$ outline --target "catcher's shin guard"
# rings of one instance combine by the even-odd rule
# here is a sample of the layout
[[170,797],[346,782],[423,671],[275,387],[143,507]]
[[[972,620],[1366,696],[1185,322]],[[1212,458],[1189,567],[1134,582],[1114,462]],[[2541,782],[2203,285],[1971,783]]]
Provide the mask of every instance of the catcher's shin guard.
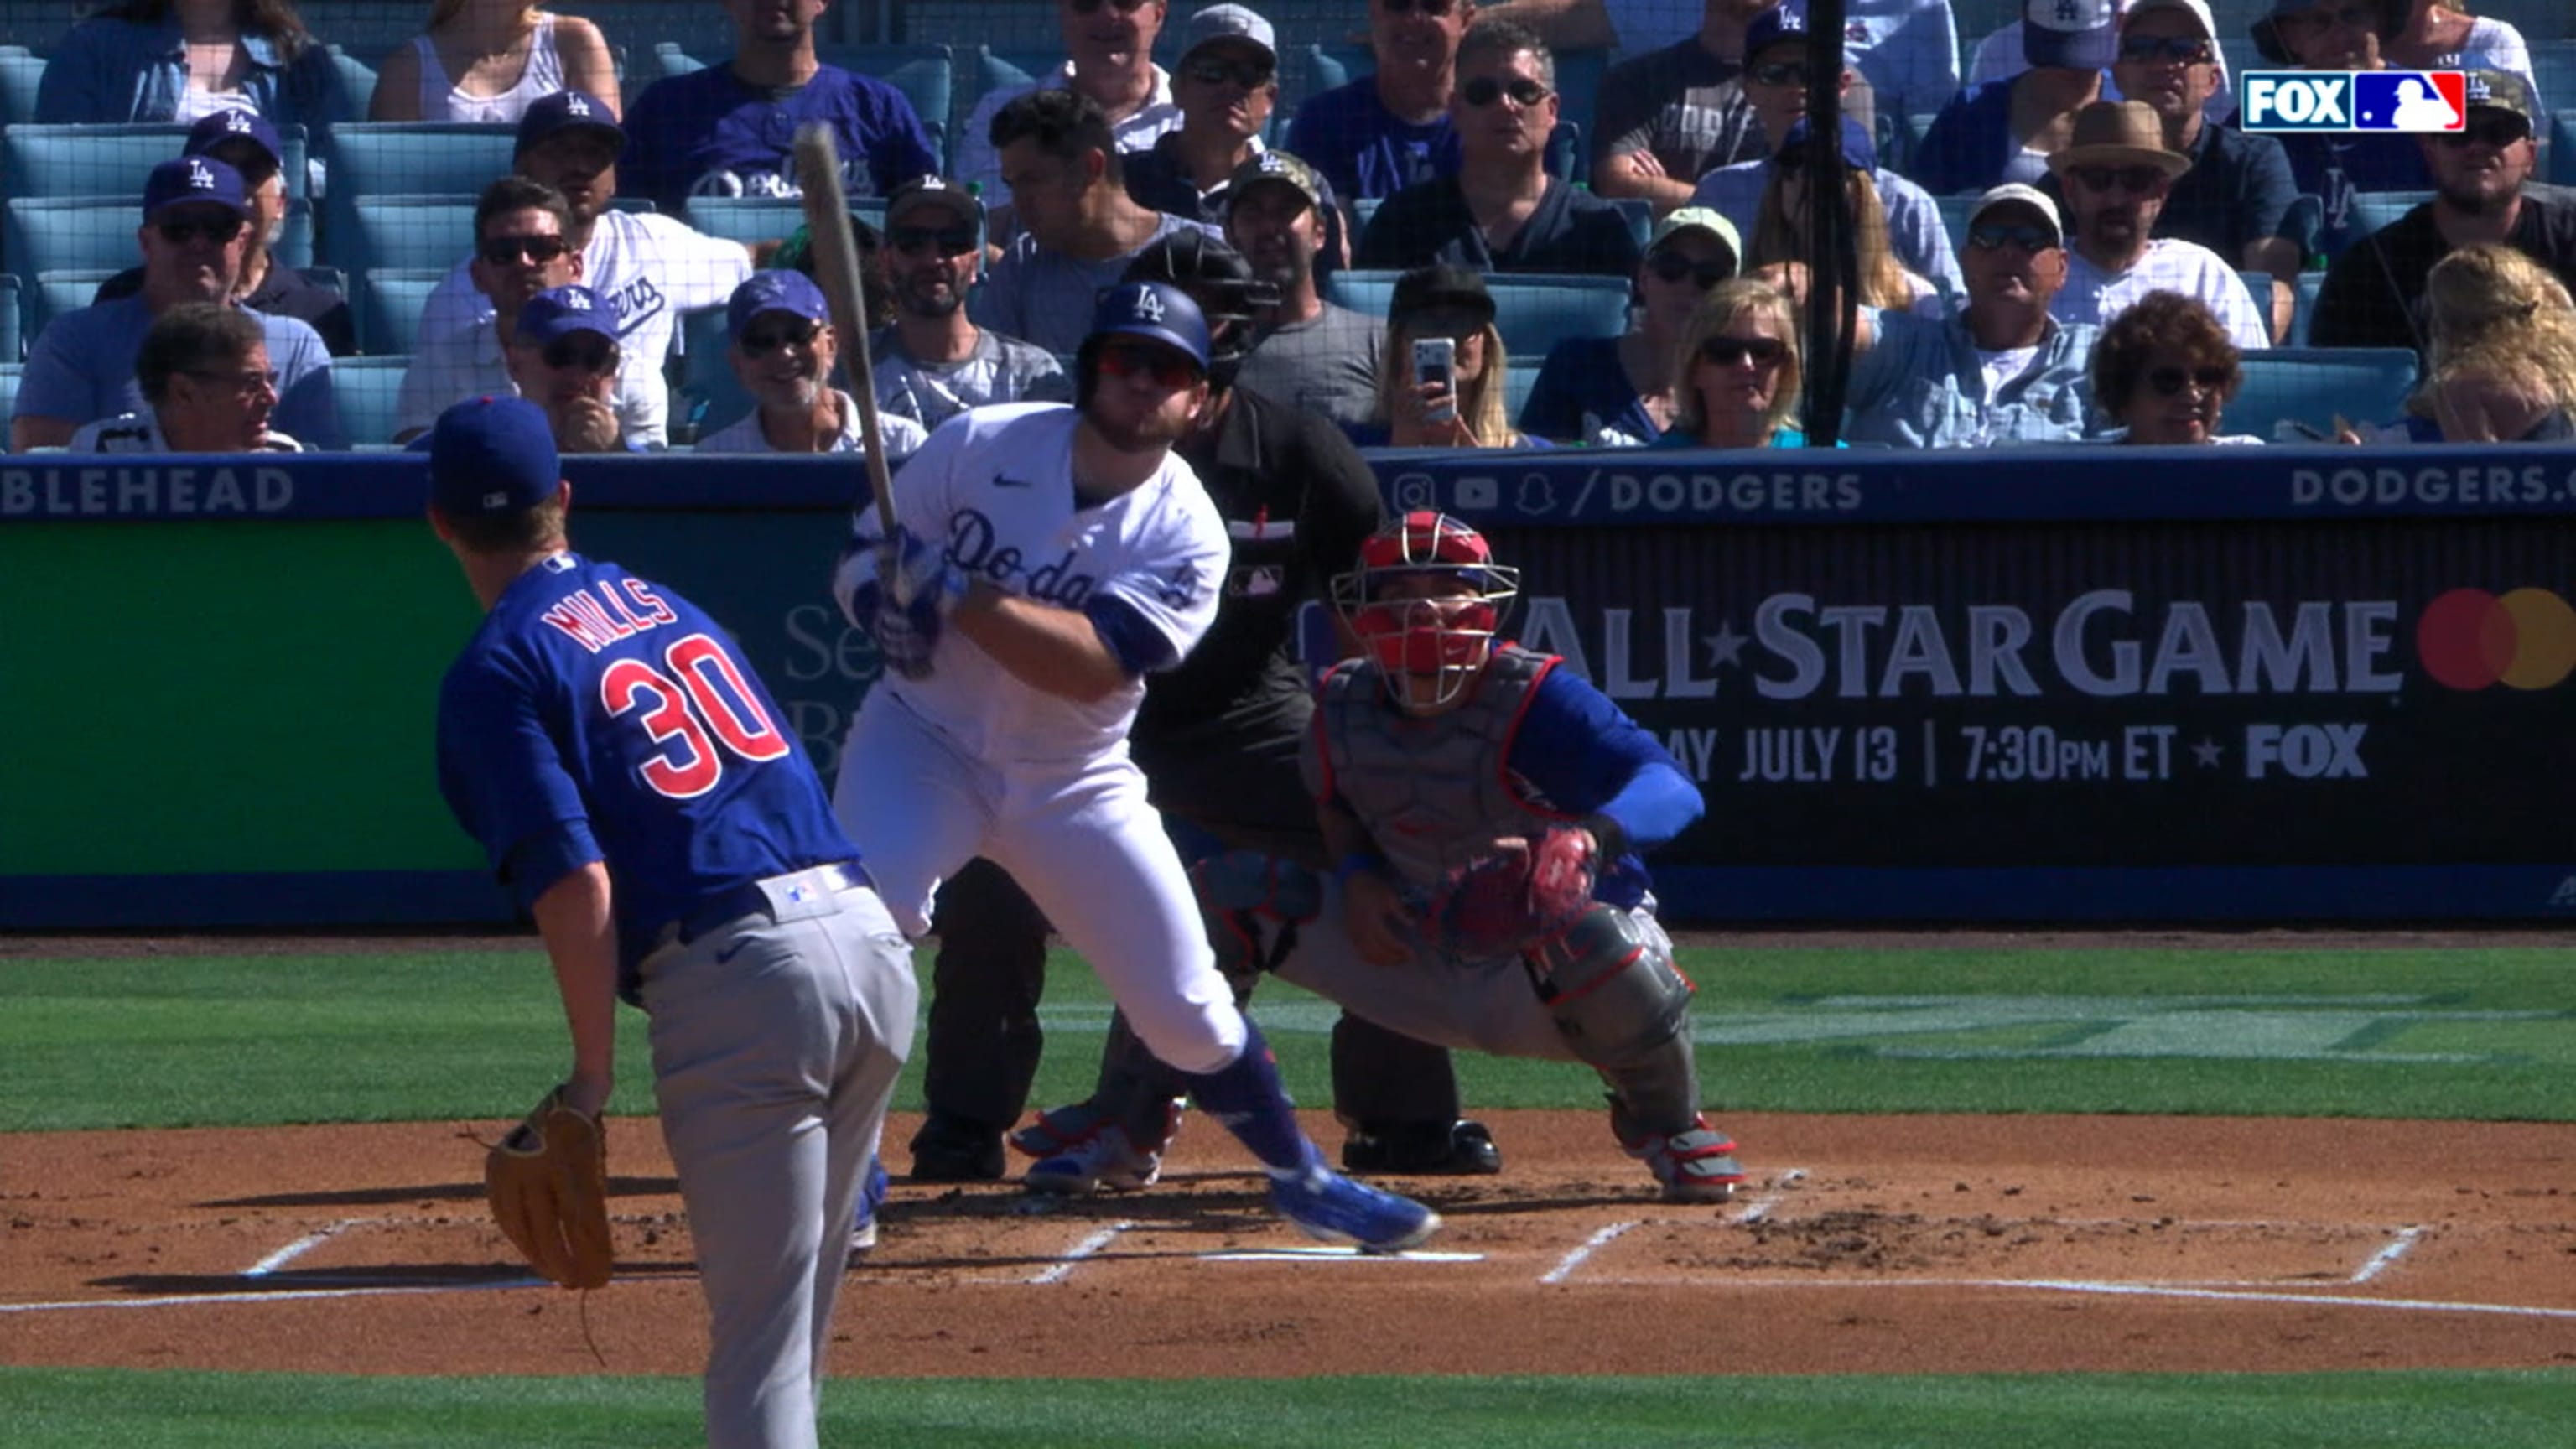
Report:
[[1574,1055],[1607,1075],[1645,1060],[1681,1035],[1693,986],[1675,967],[1669,940],[1648,915],[1598,903],[1569,930],[1525,957],[1536,991]]

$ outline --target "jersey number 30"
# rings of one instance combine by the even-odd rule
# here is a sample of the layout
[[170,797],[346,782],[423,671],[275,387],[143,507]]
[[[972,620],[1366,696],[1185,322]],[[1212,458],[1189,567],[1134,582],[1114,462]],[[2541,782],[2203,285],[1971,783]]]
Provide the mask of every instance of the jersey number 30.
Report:
[[725,769],[716,742],[741,759],[758,764],[788,755],[791,744],[769,717],[725,648],[706,634],[693,634],[674,643],[663,653],[667,674],[631,657],[613,661],[601,676],[602,704],[614,718],[642,709],[641,726],[664,750],[640,766],[641,777],[650,788],[671,798],[696,798],[717,786]]

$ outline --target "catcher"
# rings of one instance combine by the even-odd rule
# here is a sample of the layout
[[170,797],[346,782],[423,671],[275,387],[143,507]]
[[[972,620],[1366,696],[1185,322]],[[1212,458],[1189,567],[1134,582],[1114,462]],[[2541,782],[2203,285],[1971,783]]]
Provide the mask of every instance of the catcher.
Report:
[[1624,1150],[1647,1164],[1668,1201],[1725,1202],[1743,1177],[1732,1140],[1701,1117],[1687,1010],[1691,990],[1654,915],[1640,852],[1670,839],[1702,813],[1700,793],[1663,747],[1597,690],[1547,657],[1495,639],[1502,612],[1517,592],[1517,571],[1496,564],[1485,538],[1447,515],[1415,511],[1367,539],[1357,568],[1333,581],[1334,604],[1363,650],[1325,678],[1302,762],[1336,866],[1325,877],[1279,857],[1241,851],[1211,857],[1194,872],[1212,940],[1229,976],[1267,968],[1391,1030],[1428,1043],[1501,1055],[1583,1061],[1609,1085],[1612,1130]]

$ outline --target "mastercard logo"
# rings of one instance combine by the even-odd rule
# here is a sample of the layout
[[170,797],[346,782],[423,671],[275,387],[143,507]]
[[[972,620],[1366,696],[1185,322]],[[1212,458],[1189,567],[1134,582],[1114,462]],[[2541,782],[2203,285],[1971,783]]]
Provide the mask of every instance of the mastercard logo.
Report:
[[2561,595],[2539,588],[2520,588],[2499,596],[2483,590],[2464,588],[2449,591],[2430,601],[2417,626],[2417,653],[2426,672],[2441,684],[2462,691],[2481,690],[2498,683],[2526,692],[2554,687],[2576,671],[2576,611]]

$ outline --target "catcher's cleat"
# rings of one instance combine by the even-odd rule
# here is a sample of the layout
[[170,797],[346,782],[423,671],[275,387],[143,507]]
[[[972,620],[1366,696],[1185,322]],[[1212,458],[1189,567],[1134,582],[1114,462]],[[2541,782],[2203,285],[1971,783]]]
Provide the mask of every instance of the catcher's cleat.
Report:
[[1452,1122],[1377,1124],[1354,1130],[1342,1146],[1341,1161],[1347,1172],[1401,1175],[1496,1175],[1502,1171],[1501,1155],[1487,1127],[1471,1119]]
[[868,1255],[878,1244],[880,1233],[879,1211],[888,1195],[889,1177],[881,1159],[872,1155],[863,1178],[861,1198],[855,1214],[848,1249],[848,1260],[854,1263]]
[[1705,1117],[1695,1117],[1690,1127],[1672,1134],[1649,1134],[1633,1139],[1621,1138],[1621,1147],[1631,1156],[1645,1161],[1662,1187],[1663,1200],[1677,1202],[1720,1203],[1729,1202],[1745,1174],[1733,1155],[1737,1146],[1728,1135],[1706,1123]]
[[1392,1253],[1410,1249],[1427,1240],[1442,1225],[1438,1214],[1421,1203],[1359,1182],[1325,1167],[1316,1159],[1303,1172],[1273,1179],[1270,1198],[1274,1209],[1309,1236],[1325,1242],[1353,1244],[1368,1252]]
[[970,1120],[933,1113],[912,1138],[909,1146],[913,1156],[911,1180],[918,1182],[958,1182],[997,1181],[1004,1175],[1005,1157],[1001,1131]]
[[1134,1147],[1124,1129],[1113,1124],[1101,1126],[1086,1139],[1035,1163],[1023,1174],[1023,1186],[1030,1191],[1062,1196],[1086,1196],[1101,1192],[1136,1192],[1152,1186],[1159,1178],[1161,1153]]

